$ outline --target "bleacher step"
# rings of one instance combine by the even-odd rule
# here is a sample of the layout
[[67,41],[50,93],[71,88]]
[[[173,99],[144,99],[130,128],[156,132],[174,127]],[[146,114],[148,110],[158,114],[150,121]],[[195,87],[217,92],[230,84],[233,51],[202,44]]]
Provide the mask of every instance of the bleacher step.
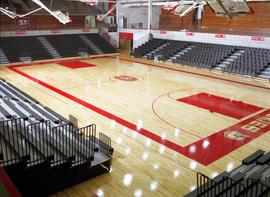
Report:
[[270,79],[270,67],[268,67],[257,76],[259,77],[267,79]]
[[56,51],[56,50],[49,42],[45,37],[37,37],[37,38],[43,46],[51,55],[54,59],[59,59],[63,57]]
[[216,67],[214,67],[215,70],[219,70],[221,71],[223,70],[229,65],[233,62],[237,60],[242,54],[242,52],[237,51],[235,52],[234,53],[224,60],[219,64],[218,63]]
[[167,60],[167,61],[172,62],[174,60],[175,60],[189,51],[193,49],[192,48],[196,47],[192,45],[188,45],[190,46],[185,47],[178,52],[168,59]]
[[2,48],[0,48],[0,64],[6,64],[10,63]]
[[155,49],[144,55],[143,57],[146,58],[149,56],[151,56],[156,53],[160,50],[164,48],[165,47],[171,43],[167,42],[159,46]]
[[81,35],[79,36],[81,39],[82,40],[93,50],[98,54],[104,54],[104,52],[99,48],[89,39],[84,35]]

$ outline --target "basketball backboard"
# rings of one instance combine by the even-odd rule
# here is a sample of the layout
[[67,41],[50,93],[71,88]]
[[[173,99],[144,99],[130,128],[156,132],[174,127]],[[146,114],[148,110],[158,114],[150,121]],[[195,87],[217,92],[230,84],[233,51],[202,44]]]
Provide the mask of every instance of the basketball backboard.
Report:
[[228,17],[228,18],[232,18],[235,15],[246,13],[250,13],[251,12],[250,8],[247,3],[246,0],[205,0],[215,13],[217,15],[224,15]]

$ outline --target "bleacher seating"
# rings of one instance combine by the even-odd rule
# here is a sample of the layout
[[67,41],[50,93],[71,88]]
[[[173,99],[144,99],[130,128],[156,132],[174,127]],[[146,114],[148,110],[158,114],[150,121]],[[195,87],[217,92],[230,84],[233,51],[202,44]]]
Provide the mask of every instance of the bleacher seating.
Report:
[[52,57],[46,50],[42,45],[36,38],[37,37],[28,36],[26,37],[0,37],[0,41],[1,45],[0,46],[3,50],[7,57],[10,63],[15,62],[20,62],[23,60],[20,58],[24,58],[28,57],[29,61],[34,61],[46,59],[52,59]]
[[36,100],[27,95],[12,85],[0,79],[0,164],[6,171],[23,196],[45,196],[58,191],[66,187],[102,173],[109,171],[111,163],[111,158],[113,151],[111,145],[110,138],[100,132],[98,137],[96,135],[96,127],[94,124],[86,126],[82,128],[75,128],[72,123],[50,109],[42,105]]
[[74,57],[79,56],[78,52],[86,52],[90,55],[92,55],[96,54],[95,51],[90,48],[83,40],[79,38],[79,35],[59,35],[57,36],[52,35],[48,36],[44,36],[58,52],[62,57]]
[[226,172],[226,171],[211,179],[203,174],[201,173],[197,173],[197,188],[193,191],[184,196],[187,197],[214,197],[218,196],[227,197],[270,197],[270,152],[265,153],[265,151],[259,150],[254,153],[242,161],[242,165],[238,167],[230,172]]
[[[34,36],[12,37],[0,37],[0,55],[1,59],[0,64],[9,63],[28,61],[46,60],[50,59],[82,56],[81,53],[87,56],[92,55],[113,53],[117,52],[112,45],[105,40],[98,34],[69,34],[67,35],[52,35]],[[82,35],[86,37],[85,39],[82,39]]]
[[[146,43],[142,45],[138,48],[134,49],[133,55],[136,57],[142,57],[150,53],[154,50],[155,50],[162,45],[166,43],[166,40],[156,39],[152,40],[151,40]],[[152,57],[154,56],[149,55],[148,57],[149,59],[153,59]]]
[[134,51],[130,54],[136,57],[143,57],[149,59],[155,59],[161,61],[165,61],[172,62],[178,64],[197,67],[217,70],[228,73],[237,74],[254,77],[259,77],[263,78],[270,79],[270,49],[266,49],[245,47],[214,44],[194,42],[180,41],[170,40],[152,39],[140,46],[134,49]]
[[87,38],[91,40],[101,51],[102,49],[102,52],[106,54],[115,53],[117,52],[115,48],[108,42],[104,39],[98,34],[86,34]]

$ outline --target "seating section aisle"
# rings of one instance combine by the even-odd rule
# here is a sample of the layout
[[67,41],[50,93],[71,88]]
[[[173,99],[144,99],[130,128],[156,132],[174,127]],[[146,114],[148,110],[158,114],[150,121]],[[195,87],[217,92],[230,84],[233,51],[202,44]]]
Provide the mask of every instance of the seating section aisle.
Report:
[[161,61],[166,61],[185,65],[218,70],[229,73],[237,74],[254,77],[259,77],[263,78],[270,79],[270,49],[253,48],[245,47],[214,44],[194,42],[181,41],[169,40],[153,39],[142,45],[134,49],[132,53],[133,57],[143,57],[149,59],[155,59]]
[[270,197],[270,152],[266,152],[261,150],[259,150],[254,153],[242,161],[242,165],[230,172],[224,172],[212,179],[200,173],[197,174],[197,188],[193,191],[186,195],[185,197],[214,197],[218,196],[227,197]]
[[75,128],[72,123],[50,109],[42,105],[36,100],[27,95],[12,85],[0,79],[0,164],[6,171],[23,196],[40,196],[47,195],[65,188],[66,187],[102,173],[109,171],[111,163],[111,158],[113,151],[111,147],[110,138],[99,132],[99,138],[96,137],[96,127],[94,124],[86,126],[82,128]]
[[106,54],[115,53],[117,52],[115,48],[108,42],[104,39],[98,34],[88,34],[86,35],[88,39],[92,41],[94,45],[104,53]]
[[28,62],[40,60],[56,59],[70,57],[86,56],[93,55],[113,53],[117,52],[115,48],[98,34],[68,34],[66,35],[52,35],[34,36],[12,37],[0,37],[0,59],[1,57],[0,64],[5,64],[19,62]]

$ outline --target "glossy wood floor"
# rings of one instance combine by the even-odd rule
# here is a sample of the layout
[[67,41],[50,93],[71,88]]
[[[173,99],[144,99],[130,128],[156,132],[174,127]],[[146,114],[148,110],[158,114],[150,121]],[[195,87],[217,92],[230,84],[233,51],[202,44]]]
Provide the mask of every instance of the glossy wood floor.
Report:
[[[99,196],[118,197],[140,196],[167,197],[182,196],[194,188],[196,184],[196,172],[202,172],[211,177],[225,170],[230,170],[240,164],[241,160],[258,149],[270,150],[270,132],[266,131],[255,137],[251,134],[247,138],[250,142],[244,140],[238,148],[239,143],[232,143],[225,146],[236,145],[235,150],[229,153],[223,153],[223,146],[216,149],[211,149],[211,144],[222,144],[222,137],[212,138],[208,136],[230,127],[255,115],[253,114],[239,119],[190,105],[176,100],[201,93],[205,93],[256,106],[262,108],[254,114],[260,114],[270,108],[270,86],[269,82],[233,76],[175,65],[162,64],[140,59],[132,59],[121,53],[120,57],[80,60],[97,66],[73,69],[55,63],[41,64],[35,64],[30,66],[18,67],[14,70],[4,67],[0,67],[0,76],[49,107],[67,118],[71,115],[77,117],[79,121],[79,126],[95,123],[99,131],[111,137],[114,150],[111,172],[76,185],[52,196],[72,196],[89,197],[95,194]],[[203,141],[203,146],[195,146],[199,140]],[[88,103],[88,107],[84,106],[81,101]],[[231,113],[243,110],[236,108]],[[215,154],[226,154],[219,158]],[[133,124],[138,128],[132,130]]]

